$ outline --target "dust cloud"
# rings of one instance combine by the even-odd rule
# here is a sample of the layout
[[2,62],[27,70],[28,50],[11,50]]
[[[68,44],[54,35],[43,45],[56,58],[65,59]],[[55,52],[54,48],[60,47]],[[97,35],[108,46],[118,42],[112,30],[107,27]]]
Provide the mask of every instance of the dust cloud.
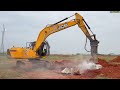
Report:
[[[67,67],[60,72],[62,73],[71,74],[69,73],[74,74],[82,74],[89,70],[94,70],[102,68],[103,67],[99,64],[96,64],[94,59],[93,61],[93,58],[90,56],[84,57],[86,56],[80,55],[78,56],[76,56],[74,62],[73,60],[74,64],[73,63],[72,67],[68,68],[70,67]],[[78,61],[78,59],[79,59],[79,60]]]

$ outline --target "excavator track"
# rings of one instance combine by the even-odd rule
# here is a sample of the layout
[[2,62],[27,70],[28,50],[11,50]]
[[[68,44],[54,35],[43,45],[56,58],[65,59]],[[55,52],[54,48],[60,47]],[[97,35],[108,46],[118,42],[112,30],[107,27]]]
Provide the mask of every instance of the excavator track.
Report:
[[25,64],[25,63],[19,60],[16,62],[16,66],[17,68],[21,68],[26,65]]
[[[47,69],[51,69],[49,70],[54,69],[54,64],[53,63],[46,60],[33,59],[29,59],[29,61],[32,65],[32,69],[36,69],[40,68],[44,69],[42,68]],[[24,62],[19,60],[19,61],[16,62],[16,67],[19,68],[23,68],[27,63]]]
[[34,69],[35,68],[39,68],[52,69],[53,67],[52,63],[46,60],[33,59],[32,60],[28,60],[32,63]]

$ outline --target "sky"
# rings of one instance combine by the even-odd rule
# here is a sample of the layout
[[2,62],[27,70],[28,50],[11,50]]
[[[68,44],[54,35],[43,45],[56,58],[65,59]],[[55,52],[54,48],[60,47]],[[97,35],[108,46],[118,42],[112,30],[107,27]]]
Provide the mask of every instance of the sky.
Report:
[[[0,11],[0,31],[2,31],[3,29],[2,25],[4,24],[6,29],[5,34],[4,40],[4,44],[5,50],[14,46],[17,47],[24,47],[26,46],[26,42],[29,42],[36,41],[39,34],[46,26],[46,25],[55,23],[59,21],[76,13],[78,13],[83,16],[83,17],[86,21],[96,36],[97,40],[100,41],[98,48],[98,53],[103,54],[108,54],[112,53],[116,54],[120,54],[120,40],[119,42],[120,34],[120,13],[110,13],[110,11]],[[62,31],[55,33],[51,35],[46,39],[49,43],[50,44],[50,48],[51,54],[73,54],[80,53],[89,54],[89,53],[85,51],[84,47],[86,38],[81,29],[76,25],[75,26],[65,29]],[[90,43],[88,39],[87,48],[89,51],[90,49]],[[1,43],[2,37],[2,33],[0,32],[0,45]],[[68,21],[73,19],[76,17],[73,17],[66,21]]]

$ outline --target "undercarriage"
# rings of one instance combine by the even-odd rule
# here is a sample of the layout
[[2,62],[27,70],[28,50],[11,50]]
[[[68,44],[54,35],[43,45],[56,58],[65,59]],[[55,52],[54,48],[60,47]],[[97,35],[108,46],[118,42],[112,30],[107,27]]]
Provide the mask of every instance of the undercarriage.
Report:
[[[54,69],[54,64],[53,63],[46,60],[34,59],[29,59],[29,61],[27,62],[31,63],[31,67],[29,68],[34,69],[39,69],[37,68],[46,69],[51,69],[49,70]],[[25,61],[18,60],[16,63],[16,67],[20,69],[21,68],[25,68],[23,67],[27,66],[28,63],[24,62]]]

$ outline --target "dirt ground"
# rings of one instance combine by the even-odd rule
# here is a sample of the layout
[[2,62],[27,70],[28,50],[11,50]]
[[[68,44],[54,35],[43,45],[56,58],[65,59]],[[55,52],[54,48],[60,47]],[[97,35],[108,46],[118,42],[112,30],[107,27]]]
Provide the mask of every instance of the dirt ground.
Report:
[[108,61],[103,59],[103,56],[101,57],[102,56],[98,57],[98,64],[100,64],[104,67],[98,70],[89,70],[84,73],[81,75],[64,74],[61,73],[61,70],[65,67],[70,67],[81,61],[79,60],[50,60],[50,62],[54,63],[55,67],[55,69],[49,70],[50,69],[38,68],[34,69],[32,68],[32,64],[27,61],[26,60],[27,65],[20,69],[16,68],[16,63],[15,65],[16,60],[4,61],[0,61],[0,79],[120,79],[120,56],[118,56],[112,59],[113,60],[108,60]]

